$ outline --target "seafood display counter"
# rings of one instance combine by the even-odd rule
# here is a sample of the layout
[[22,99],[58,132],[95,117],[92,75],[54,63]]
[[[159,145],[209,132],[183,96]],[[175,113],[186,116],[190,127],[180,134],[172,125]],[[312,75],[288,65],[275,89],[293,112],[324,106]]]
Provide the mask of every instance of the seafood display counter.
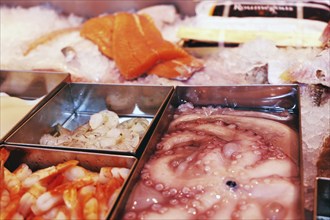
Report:
[[86,151],[106,151],[107,153],[136,155],[138,157],[143,152],[145,143],[153,128],[157,122],[157,118],[168,99],[173,91],[173,87],[168,86],[151,86],[100,84],[68,83],[54,96],[49,97],[46,104],[41,108],[30,118],[24,124],[21,128],[12,133],[5,141],[7,144],[19,144],[32,146],[64,148],[68,149]]
[[13,219],[21,217],[25,219],[41,217],[51,219],[106,219],[113,207],[136,163],[137,159],[131,156],[124,156],[96,153],[87,153],[49,149],[41,149],[19,146],[0,145],[1,174],[5,179],[1,178],[1,185],[5,187],[1,189],[1,219]]
[[1,110],[1,129],[0,141],[4,140],[25,121],[41,106],[47,101],[43,98],[46,96],[52,97],[65,83],[69,81],[69,74],[31,71],[12,71],[0,70],[0,90],[1,94],[0,98]]
[[179,216],[185,219],[229,219],[233,218],[252,219],[304,219],[304,199],[303,195],[300,128],[299,94],[297,85],[286,86],[260,86],[176,87],[175,91],[165,109],[144,152],[138,162],[136,169],[114,211],[113,219],[175,219]]
[[[98,203],[107,200],[113,205],[97,217],[115,219],[175,219],[179,216],[186,219],[266,219],[321,219],[330,217],[328,206],[329,201],[330,97],[330,21],[330,6],[328,1],[232,1],[122,0],[65,1],[61,0],[1,0],[1,70],[1,93],[24,100],[24,109],[29,103],[29,108],[0,139],[1,149],[1,170],[10,178],[24,170],[36,171],[50,166],[68,176],[83,173],[90,177],[77,182],[71,182],[58,187],[53,184],[69,180],[53,174],[42,177],[41,185],[54,180],[49,189],[39,188],[30,190],[46,193],[41,199],[48,199],[54,191],[63,193],[60,205],[50,204],[54,209],[40,210],[41,201],[35,204],[29,200],[28,205],[19,203],[20,213],[30,213],[26,218],[40,215],[52,219],[94,214]],[[113,165],[130,169],[120,191],[116,191],[118,198],[95,198],[84,204],[90,208],[86,213],[71,211],[64,207],[78,207],[77,197],[85,202],[93,197],[91,191],[114,192],[109,184],[94,189],[85,183],[92,181],[98,186],[97,171],[103,185],[110,170],[101,168]],[[18,189],[1,194],[2,198],[14,198]],[[124,158],[129,165],[110,163],[115,158]],[[21,161],[28,164],[28,169],[18,165]],[[1,109],[1,122],[7,118]],[[22,217],[12,211],[8,216]],[[119,175],[116,168],[110,176]],[[57,203],[57,196],[49,201]],[[87,170],[94,172],[91,178]],[[44,72],[29,70],[50,70]],[[23,109],[15,107],[15,111]]]

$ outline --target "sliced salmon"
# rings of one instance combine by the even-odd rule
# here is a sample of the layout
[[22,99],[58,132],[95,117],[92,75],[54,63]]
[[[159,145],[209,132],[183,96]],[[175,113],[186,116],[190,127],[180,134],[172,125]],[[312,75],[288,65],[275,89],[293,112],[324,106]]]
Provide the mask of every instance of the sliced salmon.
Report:
[[114,23],[115,17],[112,15],[105,15],[107,16],[98,17],[87,20],[83,25],[81,30],[80,31],[80,35],[92,41],[97,45],[98,45],[99,49],[103,54],[112,59],[114,57],[113,53],[112,40]]
[[133,79],[138,77],[145,73],[145,72],[157,62],[158,58],[157,53],[154,49],[149,47],[146,41],[143,30],[139,21],[139,16],[128,13],[118,13],[115,17],[115,21],[113,38],[114,54],[114,59],[118,68],[123,76],[127,79]]
[[149,47],[154,49],[157,53],[158,57],[158,61],[164,61],[176,58],[188,56],[188,53],[181,48],[175,45],[168,41],[164,40],[162,36],[160,31],[157,28],[151,18],[145,15],[140,15],[139,17],[140,21],[144,34],[146,42]]
[[185,57],[166,61],[158,64],[148,71],[148,74],[154,74],[158,76],[167,78],[171,79],[182,80],[186,80],[190,78],[194,72],[196,72],[202,69],[203,67],[203,62],[193,57],[189,56]]
[[196,71],[203,67],[202,62],[191,56],[181,48],[163,39],[161,33],[157,28],[150,17],[146,15],[141,15],[123,12],[112,15],[90,19],[89,21],[85,22],[81,31],[81,35],[89,39],[98,45],[101,52],[110,58],[114,59],[117,67],[125,79],[130,80],[137,78],[146,73],[174,79],[186,80]]

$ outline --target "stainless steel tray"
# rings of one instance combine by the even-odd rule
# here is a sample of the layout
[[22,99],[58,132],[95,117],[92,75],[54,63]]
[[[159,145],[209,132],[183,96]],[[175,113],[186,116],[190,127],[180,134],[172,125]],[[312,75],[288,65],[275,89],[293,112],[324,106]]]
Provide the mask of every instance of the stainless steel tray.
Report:
[[317,177],[316,180],[315,194],[314,209],[314,214],[313,219],[316,220],[329,220],[330,218],[330,205],[329,207],[330,201],[330,178],[322,177]]
[[[0,145],[0,149],[5,148],[10,151],[10,155],[7,161],[4,166],[10,171],[13,172],[20,164],[24,163],[28,165],[33,172],[41,169],[59,164],[71,160],[78,160],[79,164],[78,165],[90,171],[99,172],[102,167],[113,167],[126,168],[130,170],[127,178],[124,182],[116,199],[119,197],[122,191],[126,184],[128,179],[133,171],[136,164],[137,159],[132,156],[103,154],[95,153],[68,151],[49,149],[34,148],[28,147],[18,146]],[[109,216],[114,206],[116,206],[116,202],[111,206],[108,212]]]
[[44,105],[45,101],[42,97],[47,95],[51,97],[53,95],[67,82],[70,80],[69,74],[65,73],[44,72],[32,71],[18,71],[0,70],[0,91],[6,93],[11,96],[27,100],[33,100],[41,98],[33,109],[15,125],[16,124],[12,125],[12,129],[4,136],[0,140],[0,142],[4,140],[15,130],[28,118],[38,109],[38,107]]
[[[107,152],[133,154],[137,156],[142,153],[145,144],[152,129],[156,123],[157,116],[161,111],[163,106],[167,101],[170,95],[173,91],[173,87],[153,86],[127,85],[101,84],[68,83],[54,96],[49,98],[44,106],[35,114],[21,127],[8,137],[5,141],[8,144],[16,144],[42,147],[39,141],[42,135],[52,133],[57,124],[59,124],[68,129],[73,130],[79,126],[88,122],[91,115],[106,109],[113,111],[119,115],[120,120],[140,117],[147,118],[150,122],[149,129],[140,142],[139,146],[134,152],[130,152],[110,150],[102,150]],[[101,149],[70,148],[78,150],[95,150],[99,151]],[[71,147],[59,146],[62,149]],[[47,146],[51,148],[56,146]]]
[[[176,88],[163,113],[152,135],[148,144],[137,165],[136,169],[128,183],[119,202],[112,215],[112,219],[119,219],[123,217],[125,208],[133,191],[141,177],[141,172],[145,164],[153,154],[157,145],[167,130],[170,122],[173,120],[173,115],[178,106],[184,103],[189,102],[196,106],[202,107],[205,106],[217,106],[233,108],[233,109],[249,111],[251,110],[263,113],[270,113],[275,117],[280,116],[286,118],[282,122],[294,130],[296,136],[293,140],[292,145],[284,149],[293,159],[298,164],[300,176],[298,177],[301,181],[301,186],[303,182],[302,175],[302,155],[300,131],[300,116],[299,89],[297,85],[262,86],[256,85],[250,86],[198,86],[186,87],[180,86]],[[303,188],[300,187],[299,198],[299,205],[301,216],[304,216],[304,201]]]

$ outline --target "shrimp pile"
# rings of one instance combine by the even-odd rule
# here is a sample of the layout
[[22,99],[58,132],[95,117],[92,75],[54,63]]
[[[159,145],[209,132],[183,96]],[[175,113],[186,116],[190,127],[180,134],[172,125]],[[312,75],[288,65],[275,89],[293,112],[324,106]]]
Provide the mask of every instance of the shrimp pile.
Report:
[[132,152],[135,150],[146,131],[147,131],[149,124],[148,120],[144,118],[135,118],[119,123],[119,116],[114,112],[107,110],[102,111],[92,115],[89,122],[79,127],[73,131],[66,129],[59,125],[57,127],[57,131],[55,135],[47,134],[43,135],[40,140],[40,144],[54,146],[66,146],[84,148],[116,150]]
[[0,219],[99,219],[106,219],[107,216],[123,184],[129,173],[129,169],[125,168],[107,167],[102,167],[98,173],[90,171],[78,165],[78,160],[70,160],[60,164],[42,169],[32,172],[28,165],[23,163],[14,171],[10,172],[4,165],[9,155],[9,151],[4,148],[0,150],[1,159],[0,157],[1,166],[0,170],[1,178],[0,193],[1,197],[0,210]]

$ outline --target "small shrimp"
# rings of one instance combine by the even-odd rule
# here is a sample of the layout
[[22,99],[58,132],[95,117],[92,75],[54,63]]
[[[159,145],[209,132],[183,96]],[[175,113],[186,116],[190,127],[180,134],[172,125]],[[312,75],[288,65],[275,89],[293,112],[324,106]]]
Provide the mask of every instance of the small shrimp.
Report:
[[1,198],[0,203],[0,208],[2,209],[4,208],[9,204],[10,200],[10,194],[8,190],[6,189],[4,189],[1,194],[0,197]]
[[42,215],[38,216],[35,216],[33,219],[35,220],[35,218],[42,220],[52,220],[57,219],[61,220],[68,219],[80,219],[78,218],[70,218],[70,213],[68,209],[63,205],[59,205],[61,206],[57,206],[51,209]]
[[70,218],[70,211],[64,206],[60,206],[62,207],[59,207],[58,211],[54,219],[55,220],[71,219],[78,219],[76,218]]
[[39,170],[33,173],[29,176],[23,181],[23,186],[27,188],[31,187],[32,185],[41,180],[45,180],[46,181],[55,175],[59,174],[63,172],[67,169],[78,164],[79,162],[76,160],[69,160],[69,161],[56,165],[58,166],[53,166],[42,169]]
[[70,210],[70,218],[73,219],[80,219],[81,217],[79,214],[79,207],[78,194],[77,189],[73,188],[69,188],[63,192],[63,198],[65,206]]
[[80,166],[73,166],[69,168],[63,173],[63,176],[69,181],[75,181],[81,179],[86,179],[86,181],[89,177],[92,181],[93,180],[96,182],[98,178],[98,174],[90,171]]
[[21,189],[21,181],[12,173],[8,170],[9,169],[4,168],[4,178],[5,188],[9,191],[11,195],[15,195],[19,193]]
[[102,111],[92,115],[90,118],[89,123],[90,126],[93,130],[96,129],[101,126],[104,125],[110,129],[111,128],[116,128],[119,123],[119,116],[114,112],[108,110],[104,110]]
[[83,187],[78,190],[78,198],[81,203],[81,204],[85,204],[87,201],[93,197],[96,191],[96,187],[93,185],[88,185]]
[[17,178],[21,181],[22,181],[32,174],[32,170],[29,168],[27,164],[23,163],[12,173],[15,174]]
[[96,190],[96,187],[93,185],[88,185],[81,188],[77,191],[77,199],[79,202],[77,208],[78,209],[76,215],[77,213],[78,217],[77,219],[84,219],[84,217],[88,211],[88,210],[85,211],[85,215],[83,210],[85,209],[86,204],[90,199],[94,198]]
[[15,213],[14,214],[11,218],[13,220],[24,220],[24,216],[17,212]]
[[39,215],[44,213],[48,211],[52,208],[59,204],[63,201],[62,196],[61,194],[54,194],[49,191],[47,191],[38,197],[34,204],[31,207],[32,212],[36,215]]
[[130,119],[119,124],[118,128],[123,128],[128,129],[133,132],[138,133],[140,138],[142,138],[146,131],[147,131],[149,124],[148,120],[144,118],[132,118],[134,119]]
[[108,167],[102,167],[100,170],[98,183],[96,185],[96,198],[99,203],[99,218],[105,219],[107,215],[110,208],[108,205],[109,204],[109,200],[114,193],[115,193],[117,189],[120,189],[124,181],[124,179],[119,177],[119,178],[114,177],[114,172],[116,176],[119,172],[118,171],[112,172],[112,170],[116,168]]
[[114,178],[121,178],[125,180],[125,178],[126,180],[128,176],[130,171],[128,168],[123,168],[115,167],[111,169],[111,172]]
[[92,198],[88,200],[85,204],[83,208],[83,211],[84,219],[90,219],[92,220],[99,219],[98,214],[98,202],[96,198],[92,197]]
[[29,190],[23,194],[19,202],[19,205],[18,210],[23,216],[27,216],[31,211],[31,207],[36,201],[39,196],[46,192],[47,189],[39,183],[33,184]]
[[[107,135],[111,135],[109,134],[112,133],[112,137],[110,138],[105,137],[105,138],[100,139],[101,147],[104,148],[109,148],[119,150],[132,151],[137,147],[140,140],[140,138],[138,134],[127,129],[116,129],[118,134],[113,135],[113,129],[109,131]],[[116,135],[115,139],[113,139],[115,135]]]
[[[55,207],[46,212],[42,215],[39,217],[42,218],[44,220],[51,220],[55,219],[55,218],[57,215],[59,211],[59,206],[58,206],[56,207]],[[68,219],[67,217],[66,219]]]
[[12,217],[17,213],[18,203],[19,205],[19,200],[20,198],[16,196],[17,197],[12,198],[7,206],[3,209],[1,209],[0,218],[2,220],[8,219],[12,219]]
[[76,201],[75,202],[77,195],[77,189],[81,188],[87,185],[93,184],[95,181],[89,176],[85,177],[72,182],[66,182],[59,185],[54,188],[53,189],[42,194],[36,199],[35,204],[34,204],[30,207],[34,214],[39,215],[62,203],[63,201],[67,206],[69,208],[73,208],[70,206],[77,206]]
[[121,139],[122,138],[121,129],[117,128],[113,128],[109,130],[102,136],[104,137],[100,137],[99,141],[100,145],[101,148],[105,148],[111,146],[115,146]]

